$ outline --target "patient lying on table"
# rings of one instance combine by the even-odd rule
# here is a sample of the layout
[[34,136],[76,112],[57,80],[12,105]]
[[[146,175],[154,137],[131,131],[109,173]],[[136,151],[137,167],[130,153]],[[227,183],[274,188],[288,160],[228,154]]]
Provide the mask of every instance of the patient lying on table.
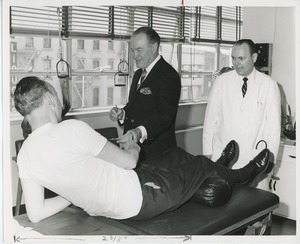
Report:
[[[234,158],[236,144],[232,141],[226,146],[220,159],[215,163],[203,156],[195,156],[190,160],[169,165],[161,164],[157,166],[146,164],[136,168],[140,149],[138,145],[130,138],[122,144],[122,148],[117,147],[95,131],[84,122],[72,119],[61,122],[61,104],[54,89],[50,84],[35,77],[25,77],[17,85],[14,95],[15,107],[28,121],[32,128],[32,132],[23,144],[18,156],[19,173],[24,193],[26,208],[29,219],[33,222],[37,222],[62,210],[72,203],[85,211],[92,216],[104,216],[116,219],[147,219],[168,211],[174,210],[190,199],[211,207],[223,205],[230,199],[232,187],[239,184],[249,185],[258,175],[269,173],[274,165],[269,160],[271,152],[267,149],[262,150],[255,158],[242,168],[233,170],[225,166]],[[44,187],[58,194],[58,196],[48,199],[44,199]]]

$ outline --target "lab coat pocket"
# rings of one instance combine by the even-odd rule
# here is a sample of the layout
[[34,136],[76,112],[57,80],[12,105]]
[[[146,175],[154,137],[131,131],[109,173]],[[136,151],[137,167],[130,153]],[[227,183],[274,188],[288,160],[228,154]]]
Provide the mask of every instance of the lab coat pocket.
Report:
[[263,125],[263,121],[265,120],[265,107],[263,102],[261,101],[256,101],[255,107],[250,116],[251,116],[251,120],[252,122],[250,128],[252,128],[252,132],[255,133],[260,130]]

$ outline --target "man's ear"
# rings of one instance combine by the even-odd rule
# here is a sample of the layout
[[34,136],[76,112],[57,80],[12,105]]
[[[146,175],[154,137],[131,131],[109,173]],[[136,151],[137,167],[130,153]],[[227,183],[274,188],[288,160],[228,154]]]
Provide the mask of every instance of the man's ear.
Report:
[[252,56],[253,63],[255,63],[258,57],[258,54],[256,53],[255,52]]
[[152,51],[155,52],[153,53],[158,52],[158,43],[156,42],[152,44]]

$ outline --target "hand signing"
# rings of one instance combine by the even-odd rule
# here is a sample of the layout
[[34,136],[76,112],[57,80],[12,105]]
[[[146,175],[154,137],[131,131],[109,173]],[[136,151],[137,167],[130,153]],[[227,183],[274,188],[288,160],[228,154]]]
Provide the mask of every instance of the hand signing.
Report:
[[113,107],[110,111],[110,112],[109,116],[111,120],[115,122],[116,121],[122,119],[124,111],[122,110],[124,109],[119,108],[117,106]]

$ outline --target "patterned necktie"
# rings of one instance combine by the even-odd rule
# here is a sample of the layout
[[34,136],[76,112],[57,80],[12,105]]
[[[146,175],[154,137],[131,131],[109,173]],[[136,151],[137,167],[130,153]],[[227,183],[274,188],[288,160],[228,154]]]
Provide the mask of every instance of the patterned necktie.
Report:
[[249,78],[245,77],[243,79],[244,82],[242,88],[242,93],[243,97],[244,97],[247,91],[247,83],[248,79]]
[[147,73],[146,69],[143,69],[140,79],[139,84],[138,82],[137,89],[138,89],[144,80],[147,74]]

